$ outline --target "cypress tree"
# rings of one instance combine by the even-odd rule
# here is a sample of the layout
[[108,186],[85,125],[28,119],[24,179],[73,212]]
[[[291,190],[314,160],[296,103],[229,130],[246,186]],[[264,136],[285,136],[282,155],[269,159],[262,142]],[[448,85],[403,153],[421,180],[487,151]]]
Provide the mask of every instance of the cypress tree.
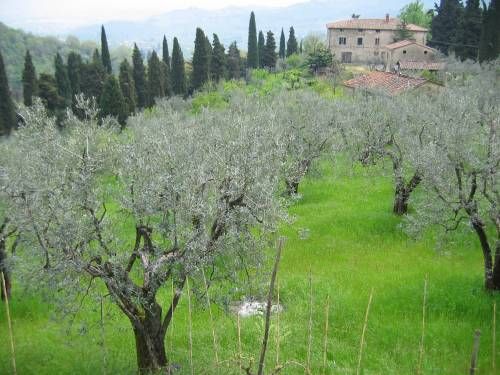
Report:
[[72,95],[74,101],[75,96],[81,92],[81,72],[82,60],[80,55],[74,52],[70,52],[68,55],[67,61],[68,77],[70,82]]
[[299,53],[302,54],[303,54],[303,41],[301,40],[300,42]]
[[136,44],[134,44],[133,55],[132,53],[133,73],[133,78],[135,85],[135,89],[137,97],[137,107],[142,108],[146,106],[147,102],[146,80],[145,69],[142,56]]
[[164,80],[163,84],[164,88],[164,96],[171,96],[172,92],[171,87],[171,57],[170,59],[168,44],[165,35],[163,39],[162,52],[162,71]]
[[281,32],[279,50],[279,57],[282,59],[284,59],[286,55],[286,45],[285,36],[283,28],[282,28]]
[[227,58],[227,63],[228,75],[229,79],[240,79],[241,63],[241,59],[240,52],[235,41],[229,46]]
[[101,94],[105,79],[106,74],[99,54],[96,49],[92,61],[88,63],[80,65],[80,89],[83,94],[88,97],[94,97],[98,103]]
[[479,49],[479,61],[482,62],[496,59],[500,54],[500,2],[497,0],[491,0],[489,7],[484,11],[482,28]]
[[213,53],[212,46],[208,36],[205,37],[206,43],[207,61],[207,71],[208,79],[210,79],[210,74],[212,61]]
[[57,91],[62,100],[60,101],[61,108],[67,107],[71,104],[72,100],[72,91],[70,81],[69,82],[67,67],[66,67],[60,54],[58,52],[55,58],[55,78],[57,86]]
[[184,60],[182,52],[178,41],[175,36],[173,43],[172,58],[172,90],[173,94],[178,95],[186,95],[186,84],[185,71]]
[[259,62],[258,66],[259,68],[263,68],[265,66],[264,62],[265,56],[265,39],[264,35],[262,31],[259,31],[258,40],[258,54]]
[[103,25],[102,24],[101,31],[101,51],[102,63],[107,73],[110,74],[112,73],[112,67],[109,49],[105,30]]
[[116,117],[121,125],[125,125],[126,120],[127,116],[127,109],[126,104],[118,83],[116,79],[113,75],[108,75],[106,79],[100,101],[100,111],[102,117],[111,116]]
[[249,23],[248,43],[247,58],[247,64],[248,68],[252,69],[253,68],[257,68],[259,65],[258,47],[257,40],[257,34],[255,16],[254,12],[252,10]]
[[286,55],[287,57],[298,52],[298,43],[295,36],[295,32],[293,26],[291,26],[289,32],[289,37],[287,42],[287,46]]
[[9,135],[11,131],[16,125],[16,116],[14,104],[11,96],[7,77],[4,64],[3,57],[0,51],[0,136]]
[[457,48],[456,52],[459,57],[463,60],[469,59],[476,60],[478,56],[478,49],[481,37],[482,23],[482,14],[479,0],[467,0],[463,17],[463,21],[460,28],[459,43],[460,44]]
[[436,9],[437,15],[432,19],[431,28],[432,37],[431,44],[447,55],[453,49],[453,45],[459,42],[460,26],[462,22],[463,10],[463,6],[460,0],[441,0],[439,5],[436,5]]
[[170,70],[171,65],[171,61],[169,53],[168,43],[165,34],[164,36],[162,46],[162,59],[163,61],[167,66]]
[[225,76],[226,67],[226,63],[225,48],[220,42],[217,34],[213,34],[213,51],[211,65],[211,78],[217,82]]
[[26,106],[32,106],[32,98],[37,95],[37,80],[35,67],[33,64],[31,56],[28,49],[25,56],[24,68],[22,73],[23,93],[23,101]]
[[208,78],[208,54],[205,35],[201,29],[197,27],[194,51],[192,62],[193,69],[192,76],[192,85],[193,89],[200,89],[207,80]]
[[125,104],[127,109],[127,113],[130,114],[134,113],[136,108],[136,95],[131,66],[125,58],[120,65],[119,78],[119,82],[121,91],[124,98]]
[[276,65],[277,58],[276,51],[276,44],[274,36],[274,34],[270,31],[267,32],[267,37],[265,46],[264,51],[264,58],[263,62],[265,67],[273,69]]
[[63,97],[62,99],[58,93],[58,89],[56,79],[52,75],[48,74],[42,73],[39,78],[39,96],[48,112],[53,115],[61,106],[61,102],[65,102]]
[[148,106],[150,107],[154,106],[155,98],[159,98],[164,96],[165,90],[163,86],[164,77],[163,76],[161,64],[158,56],[156,52],[157,51],[153,51],[148,61],[148,71],[147,75],[148,79]]

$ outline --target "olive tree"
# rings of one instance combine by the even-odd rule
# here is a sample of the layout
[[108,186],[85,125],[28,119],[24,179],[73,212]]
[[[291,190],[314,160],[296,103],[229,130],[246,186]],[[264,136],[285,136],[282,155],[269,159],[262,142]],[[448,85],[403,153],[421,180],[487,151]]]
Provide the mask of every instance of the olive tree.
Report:
[[[69,281],[83,278],[95,280],[106,288],[113,301],[130,321],[135,339],[138,368],[142,374],[168,367],[164,338],[180,299],[188,277],[194,277],[205,267],[210,267],[211,272],[233,272],[261,259],[262,249],[278,221],[284,215],[277,195],[282,149],[280,140],[275,138],[268,120],[243,110],[235,105],[224,111],[214,112],[204,111],[197,117],[179,114],[164,104],[152,114],[135,116],[129,120],[129,130],[120,134],[117,122],[106,118],[103,124],[98,125],[95,108],[87,108],[84,121],[69,115],[63,132],[59,131],[55,123],[39,107],[26,117],[26,125],[12,136],[12,141],[2,147],[7,159],[2,166],[1,190],[9,197],[8,209],[12,219],[22,231],[27,250],[33,249],[44,273],[58,273],[68,287]],[[175,284],[175,293],[164,307],[158,297],[160,287]]]
[[440,225],[447,231],[459,229],[465,224],[477,235],[483,254],[485,288],[491,290],[500,290],[500,182],[499,178],[500,152],[499,124],[500,110],[498,105],[500,98],[497,75],[494,67],[485,67],[477,74],[468,74],[456,78],[427,108],[427,114],[437,126],[432,129],[431,139],[425,144],[422,157],[415,158],[414,162],[422,172],[425,193],[417,201],[417,212],[408,218],[408,228],[412,233],[429,225]]
[[355,158],[365,164],[369,164],[388,159],[392,167],[394,190],[394,196],[393,212],[399,216],[408,213],[408,201],[411,194],[421,182],[422,176],[422,171],[416,167],[408,155],[410,150],[415,157],[421,156],[420,150],[423,141],[427,135],[427,129],[434,126],[425,114],[426,103],[431,100],[424,96],[406,95],[395,97],[390,97],[380,94],[361,93],[345,104],[342,126],[344,139],[348,151],[353,154]]

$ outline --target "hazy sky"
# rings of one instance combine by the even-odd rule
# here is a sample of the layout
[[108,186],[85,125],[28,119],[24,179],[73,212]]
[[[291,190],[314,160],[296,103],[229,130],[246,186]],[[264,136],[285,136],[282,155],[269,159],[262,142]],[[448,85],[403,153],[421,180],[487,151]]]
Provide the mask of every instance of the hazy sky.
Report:
[[212,9],[230,6],[244,6],[248,5],[263,6],[283,6],[306,1],[307,0],[0,0],[0,19],[7,22],[24,23],[33,20],[60,21],[64,20],[78,23],[90,20],[96,21],[116,19],[139,19],[171,10],[192,7],[196,7]]

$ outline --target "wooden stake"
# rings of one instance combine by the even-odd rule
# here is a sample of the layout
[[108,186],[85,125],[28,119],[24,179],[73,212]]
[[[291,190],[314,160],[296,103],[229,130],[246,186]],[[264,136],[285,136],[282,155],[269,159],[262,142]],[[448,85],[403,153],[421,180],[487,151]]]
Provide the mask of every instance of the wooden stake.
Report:
[[427,290],[427,275],[424,282],[423,307],[422,308],[422,324],[421,337],[419,351],[419,356],[417,368],[417,375],[420,375],[422,366],[424,351],[424,346],[425,324],[426,312]]
[[313,310],[313,303],[312,280],[312,273],[311,268],[310,266],[309,277],[309,290],[310,294],[309,307],[310,307],[309,312],[308,336],[308,345],[306,369],[307,373],[310,374],[311,372],[311,354],[312,340]]
[[240,374],[242,371],[242,351],[241,334],[240,315],[239,310],[237,313],[237,324],[238,344],[238,358]]
[[209,314],[211,322],[212,328],[212,333],[214,350],[216,363],[216,367],[218,367],[219,363],[218,351],[217,346],[217,341],[215,329],[215,324],[212,312],[211,305],[211,301],[209,295],[208,286],[205,275],[204,271],[202,268],[202,273],[205,289],[206,296],[209,310]]
[[357,369],[356,374],[359,375],[361,372],[361,368],[363,352],[363,348],[365,343],[365,336],[370,308],[372,302],[374,289],[372,288],[369,299],[365,315],[365,318],[360,341],[360,347],[359,352]]
[[492,332],[492,365],[493,373],[495,373],[496,367],[496,302],[494,302],[493,307],[493,318],[492,327],[493,325]]
[[186,283],[188,299],[188,315],[189,337],[189,356],[191,372],[191,375],[194,375],[193,358],[193,351],[192,330],[192,321],[191,300],[191,296],[189,283],[189,279],[190,278],[186,277]]
[[477,369],[477,360],[479,348],[480,341],[480,337],[481,333],[480,330],[476,330],[474,336],[474,341],[472,354],[471,358],[470,375],[474,375]]
[[330,299],[328,294],[325,312],[325,322],[324,337],[323,358],[323,373],[326,374],[327,364],[327,355],[328,339],[329,319],[329,313]]
[[276,367],[280,366],[279,365],[280,344],[280,289],[279,280],[277,277],[277,305],[278,307],[277,312],[276,333]]
[[10,344],[12,360],[12,364],[13,374],[16,375],[17,373],[15,357],[14,341],[13,334],[12,324],[10,314],[9,299],[6,288],[6,284],[4,274],[3,272],[0,272],[2,281],[2,286],[5,299],[6,314],[7,318],[9,334],[10,338]]

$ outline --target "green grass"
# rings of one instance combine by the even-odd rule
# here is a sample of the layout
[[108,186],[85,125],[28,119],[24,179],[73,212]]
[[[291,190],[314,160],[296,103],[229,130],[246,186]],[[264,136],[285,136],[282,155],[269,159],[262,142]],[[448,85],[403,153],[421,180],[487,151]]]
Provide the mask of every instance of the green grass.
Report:
[[[492,374],[492,307],[495,300],[500,307],[500,296],[487,294],[482,287],[482,259],[478,243],[472,233],[458,233],[446,244],[437,249],[435,236],[431,233],[416,241],[408,238],[400,227],[400,220],[392,215],[392,187],[390,178],[384,177],[379,168],[369,170],[340,163],[334,168],[325,162],[321,167],[323,177],[309,177],[301,186],[302,199],[290,207],[290,212],[296,219],[292,225],[284,225],[281,231],[287,238],[279,271],[280,297],[284,307],[280,322],[281,342],[280,359],[306,363],[307,352],[309,309],[308,277],[312,273],[313,295],[312,374],[322,374],[325,301],[330,297],[330,320],[327,374],[354,374],[356,370],[360,339],[367,302],[372,287],[374,294],[367,328],[363,362],[363,374],[415,374],[421,331],[422,299],[424,280],[428,276],[428,297],[423,374],[466,374],[468,369],[474,329],[482,331],[478,374]],[[26,295],[16,283],[11,304],[19,374],[133,374],[135,370],[135,355],[132,333],[129,324],[109,301],[105,304],[106,320],[104,339],[99,324],[99,306],[89,299],[70,331],[52,317],[52,307],[37,296]],[[200,303],[195,301],[193,317],[193,353],[195,374],[239,374],[235,360],[237,352],[237,330],[236,317],[214,306],[215,326],[219,341],[219,356],[225,363],[217,369],[213,364],[214,360],[209,311]],[[189,374],[188,327],[187,300],[185,295],[174,318],[173,337],[168,333],[167,346],[170,359],[181,366],[180,374]],[[241,326],[243,351],[246,358],[258,358],[264,320],[260,316],[242,320]],[[10,374],[10,355],[4,305],[0,314],[0,374]],[[274,367],[276,320],[274,315],[271,330],[271,338],[266,374]],[[296,366],[286,366],[282,374],[303,374],[304,370]]]

